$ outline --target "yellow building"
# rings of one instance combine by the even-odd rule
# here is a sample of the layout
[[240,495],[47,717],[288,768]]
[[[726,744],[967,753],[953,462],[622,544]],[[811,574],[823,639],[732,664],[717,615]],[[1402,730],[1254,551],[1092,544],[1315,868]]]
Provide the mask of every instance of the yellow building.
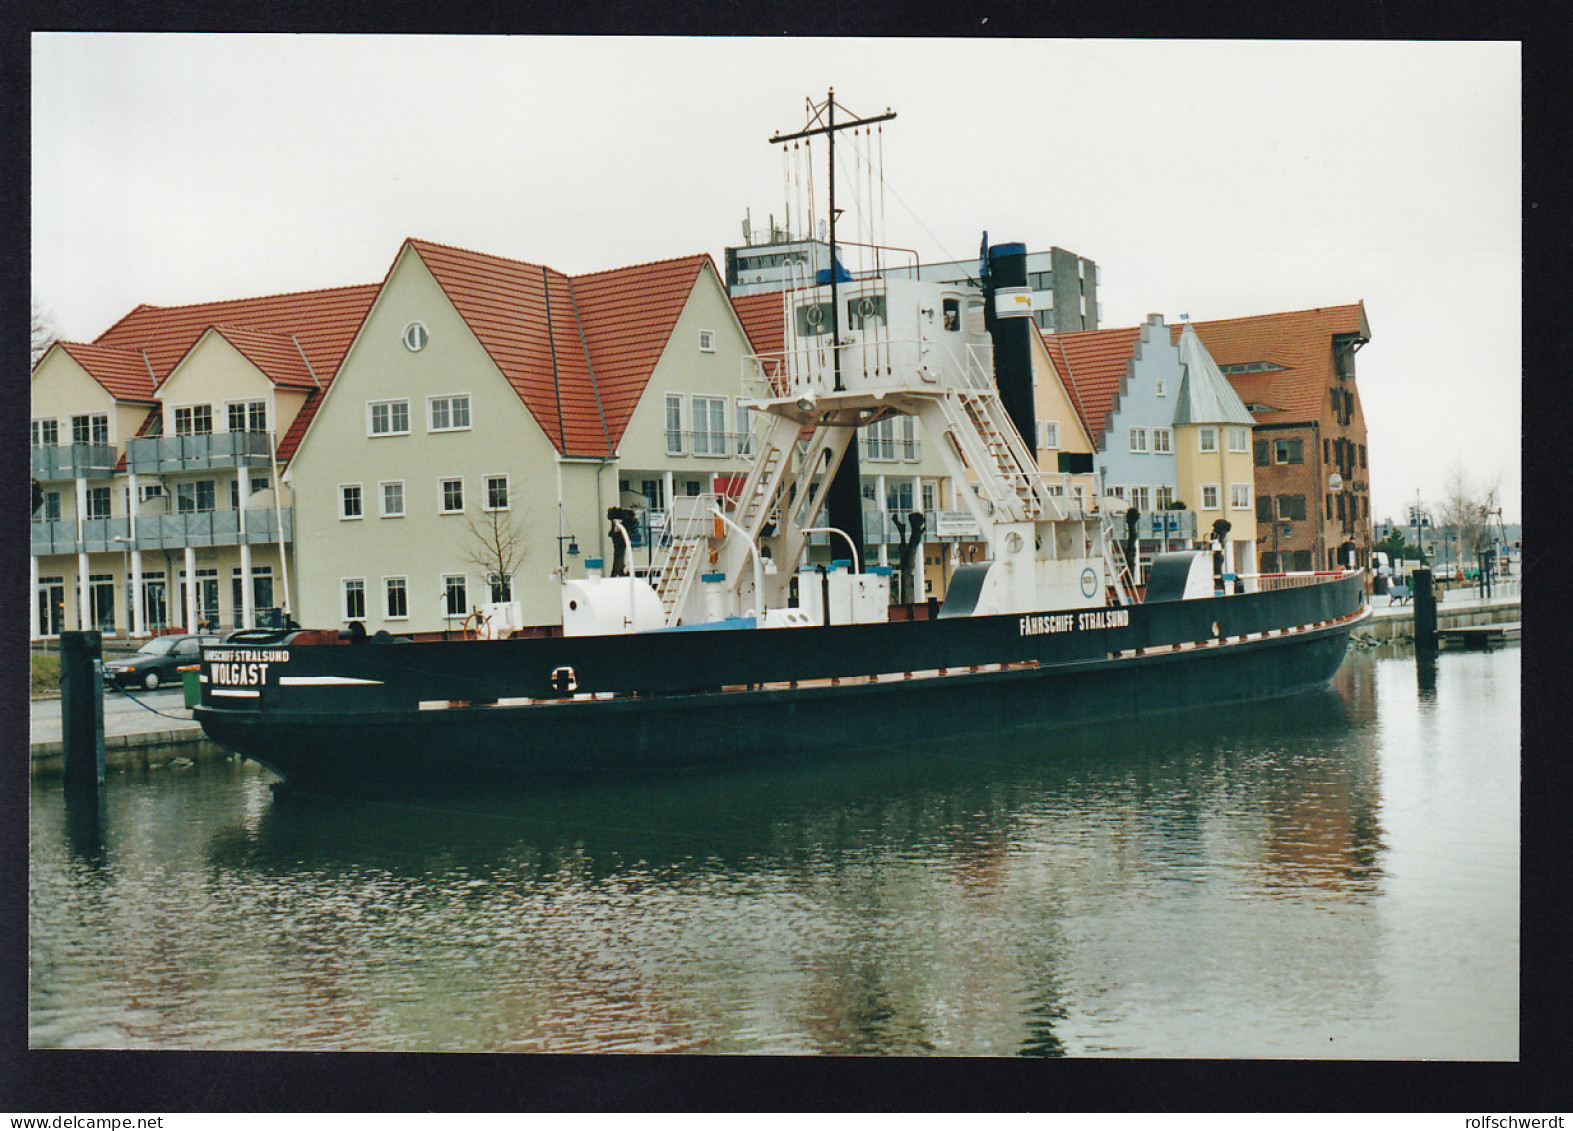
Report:
[[1253,493],[1254,472],[1251,445],[1252,417],[1188,322],[1182,329],[1177,343],[1184,372],[1175,409],[1174,424],[1179,496],[1188,500],[1196,516],[1197,542],[1204,545],[1220,520],[1229,524],[1225,536],[1226,572],[1242,575],[1255,573],[1256,520]]

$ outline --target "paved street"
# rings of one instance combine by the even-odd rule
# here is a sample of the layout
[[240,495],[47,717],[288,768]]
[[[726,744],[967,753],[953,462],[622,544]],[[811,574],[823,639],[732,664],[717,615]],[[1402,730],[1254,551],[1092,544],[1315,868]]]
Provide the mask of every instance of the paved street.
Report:
[[[137,691],[132,693],[138,701],[118,691],[107,690],[104,699],[105,735],[119,734],[124,735],[152,733],[192,728],[198,725],[192,720],[191,711],[184,707],[182,688],[174,687],[153,692]],[[62,738],[60,701],[58,697],[33,700],[31,704],[30,743],[59,742]]]

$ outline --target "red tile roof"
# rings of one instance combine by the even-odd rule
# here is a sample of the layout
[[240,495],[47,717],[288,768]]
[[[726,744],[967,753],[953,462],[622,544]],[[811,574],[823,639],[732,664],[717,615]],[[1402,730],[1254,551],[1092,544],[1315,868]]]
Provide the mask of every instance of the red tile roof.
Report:
[[565,455],[608,457],[613,455],[704,265],[712,261],[704,254],[573,277],[547,267],[412,239],[408,241],[554,446]]
[[732,297],[731,302],[755,352],[761,354],[778,353],[784,349],[786,311],[783,292],[764,292]]
[[276,385],[308,391],[318,388],[332,378],[332,373],[318,374],[294,339],[282,335],[229,326],[214,326],[214,332],[223,337]]
[[701,272],[710,261],[708,254],[692,256],[575,277],[572,283],[606,415],[606,425],[614,446],[620,442]]
[[171,307],[139,306],[98,337],[93,344],[132,351],[145,351],[160,383],[207,329],[219,326],[267,333],[284,340],[297,339],[318,376],[326,383],[337,369],[380,287],[376,284],[365,285]]
[[62,341],[57,344],[117,400],[152,403],[155,399],[154,379],[143,356],[135,350],[109,348],[99,345]]
[[150,364],[161,384],[208,329],[216,330],[276,385],[309,391],[302,408],[280,442],[277,459],[287,463],[321,397],[317,386],[330,383],[380,288],[379,283],[172,307],[138,306],[95,340],[95,346],[142,359],[144,376]]
[[1115,409],[1134,350],[1141,334],[1139,327],[1047,334],[1042,335],[1051,360],[1059,374],[1088,434],[1099,449],[1108,415]]
[[[1257,422],[1296,422],[1320,419],[1327,407],[1326,389],[1336,378],[1331,341],[1334,335],[1356,334],[1369,341],[1370,331],[1362,303],[1194,323],[1196,333],[1220,367],[1253,362],[1271,362],[1283,368],[1269,371],[1225,374],[1244,403],[1269,405],[1276,411],[1252,413]],[[1176,339],[1183,326],[1172,327]]]

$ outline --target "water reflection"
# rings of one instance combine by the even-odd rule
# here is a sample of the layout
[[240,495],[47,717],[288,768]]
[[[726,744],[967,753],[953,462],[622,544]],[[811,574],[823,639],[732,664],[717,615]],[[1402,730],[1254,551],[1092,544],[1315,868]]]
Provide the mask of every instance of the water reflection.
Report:
[[337,799],[271,791],[264,771],[229,763],[113,777],[93,826],[44,787],[34,790],[32,1038],[35,1044],[112,1046],[1033,1055],[1332,1055],[1300,1032],[1309,1019],[1343,1016],[1385,986],[1381,900],[1389,851],[1383,826],[1382,736],[1395,706],[1371,660],[1347,665],[1327,692],[1253,707],[1151,716],[1137,723],[1019,732],[981,742],[874,751],[861,758],[613,780],[444,799]]

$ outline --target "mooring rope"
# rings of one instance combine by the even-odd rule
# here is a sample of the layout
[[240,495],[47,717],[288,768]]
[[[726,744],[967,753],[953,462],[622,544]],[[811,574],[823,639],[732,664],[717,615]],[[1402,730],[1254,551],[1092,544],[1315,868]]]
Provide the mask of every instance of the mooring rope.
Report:
[[150,706],[139,699],[128,690],[110,682],[108,686],[145,709],[157,715],[177,721],[188,722],[193,720],[189,717],[183,716],[169,715]]

